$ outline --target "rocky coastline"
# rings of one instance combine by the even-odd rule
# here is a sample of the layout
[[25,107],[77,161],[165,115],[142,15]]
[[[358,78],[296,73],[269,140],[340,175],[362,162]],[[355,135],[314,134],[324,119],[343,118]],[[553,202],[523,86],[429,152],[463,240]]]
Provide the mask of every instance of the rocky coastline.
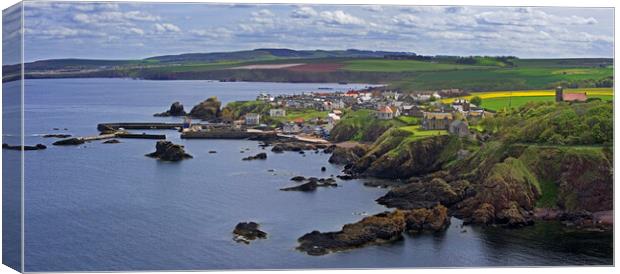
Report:
[[344,225],[340,231],[332,232],[325,232],[313,231],[304,235],[298,239],[299,245],[297,249],[310,255],[316,256],[325,255],[330,253],[363,247],[369,245],[373,245],[389,243],[401,239],[404,232],[412,234],[417,234],[425,232],[432,232],[434,233],[443,231],[449,226],[450,222],[446,208],[440,205],[438,205],[429,210],[425,209],[411,210],[409,211],[397,210],[390,212],[385,212],[364,218],[358,222]]

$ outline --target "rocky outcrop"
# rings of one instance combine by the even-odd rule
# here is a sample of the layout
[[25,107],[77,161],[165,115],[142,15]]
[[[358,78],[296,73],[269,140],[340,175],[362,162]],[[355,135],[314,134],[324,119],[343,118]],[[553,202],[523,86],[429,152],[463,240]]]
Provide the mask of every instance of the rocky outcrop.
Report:
[[332,178],[322,178],[320,179],[312,177],[307,180],[309,181],[298,186],[294,186],[280,189],[280,190],[285,191],[298,191],[307,192],[314,191],[319,187],[336,187],[338,186],[334,179]]
[[122,143],[118,140],[116,139],[110,139],[112,140],[107,140],[101,143],[106,144],[115,144]]
[[178,144],[174,144],[169,141],[158,141],[156,144],[156,151],[145,156],[155,158],[166,161],[179,161],[184,159],[193,158],[192,156],[186,153],[183,146]]
[[25,150],[23,151],[32,150],[42,150],[47,148],[46,146],[42,144],[38,144],[34,146],[30,146],[26,145],[26,146],[13,145],[9,145],[5,143],[3,143],[2,146],[3,149],[14,150]]
[[86,141],[82,138],[68,138],[70,139],[65,139],[54,142],[53,145],[59,146],[72,145],[78,145],[86,143],[84,142]]
[[159,117],[178,116],[184,116],[187,114],[184,109],[184,106],[179,102],[174,102],[167,111],[160,113],[154,114],[154,116]]
[[425,232],[440,232],[446,230],[450,224],[450,219],[447,208],[441,205],[437,205],[429,209],[420,209],[408,211],[398,210],[391,212],[385,212],[364,218],[360,221],[352,224],[346,224],[340,231],[323,233],[318,231],[313,231],[300,237],[298,241],[300,244],[297,249],[310,255],[324,255],[330,253],[363,247],[368,245],[388,243],[400,239],[405,231],[409,233],[414,234]]
[[246,161],[255,160],[263,160],[267,159],[267,154],[265,153],[259,153],[253,156],[249,156],[242,159],[242,160]]
[[[408,209],[413,209],[430,208],[438,204],[440,204],[448,207],[461,200],[464,190],[456,191],[444,179],[438,178],[434,178],[429,180],[414,180],[403,186],[399,187],[393,189],[383,196],[376,200],[378,203],[391,208]],[[467,182],[459,182],[464,184]]]
[[329,163],[336,164],[346,165],[355,163],[362,157],[366,154],[366,147],[359,145],[351,147],[335,147],[332,154],[329,159]]
[[45,134],[47,135],[43,135],[43,138],[67,138],[72,136],[69,134]]
[[426,231],[431,232],[440,232],[445,230],[449,227],[450,223],[450,218],[448,215],[448,209],[442,205],[438,205],[434,207],[429,209],[425,208],[415,209],[410,211],[406,213],[405,217],[406,227],[406,231],[411,234],[416,234],[421,233]]
[[190,117],[196,118],[204,120],[213,120],[219,118],[220,112],[221,102],[215,97],[211,97],[206,100],[200,103],[192,108],[189,114]]
[[279,142],[276,142],[272,143],[273,146],[271,151],[277,153],[281,153],[287,151],[297,152],[301,152],[307,150],[316,150],[320,148],[326,148],[327,146],[328,145],[320,144],[312,144],[303,142],[293,141],[283,141]]
[[237,242],[248,244],[252,241],[258,239],[264,239],[267,237],[267,233],[259,229],[260,224],[253,222],[242,222],[238,223],[233,231],[233,240]]
[[344,225],[341,231],[322,233],[318,231],[314,231],[304,235],[298,239],[299,245],[297,249],[310,255],[324,255],[329,253],[362,247],[371,244],[379,244],[393,241],[401,238],[406,226],[405,213],[397,210],[398,211],[381,213],[373,216],[367,217],[356,223]]

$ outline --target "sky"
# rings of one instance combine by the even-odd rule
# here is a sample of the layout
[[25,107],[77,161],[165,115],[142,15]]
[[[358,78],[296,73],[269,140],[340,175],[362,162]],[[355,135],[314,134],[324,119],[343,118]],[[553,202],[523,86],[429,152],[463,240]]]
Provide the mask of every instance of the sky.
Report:
[[210,52],[244,50],[260,48],[321,49],[351,49],[404,51],[427,55],[513,55],[524,58],[577,57],[612,57],[614,44],[613,29],[613,8],[514,7],[434,6],[324,5],[283,5],[148,3],[24,2],[25,61],[58,58],[137,59],[160,55],[196,52]]

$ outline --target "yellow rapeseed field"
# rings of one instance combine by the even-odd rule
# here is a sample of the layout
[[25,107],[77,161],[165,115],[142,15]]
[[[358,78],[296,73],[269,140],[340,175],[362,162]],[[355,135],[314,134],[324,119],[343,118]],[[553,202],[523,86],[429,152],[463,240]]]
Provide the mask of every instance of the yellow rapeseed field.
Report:
[[[482,99],[496,98],[507,97],[513,96],[513,97],[536,96],[555,96],[555,90],[520,90],[518,91],[502,91],[480,92],[474,92],[469,96],[460,97],[468,100],[474,96],[478,96]],[[598,96],[613,96],[613,88],[579,88],[577,89],[565,89],[563,93],[581,93],[585,92],[587,95]],[[447,98],[442,100],[442,102],[447,103],[453,102],[454,98]]]

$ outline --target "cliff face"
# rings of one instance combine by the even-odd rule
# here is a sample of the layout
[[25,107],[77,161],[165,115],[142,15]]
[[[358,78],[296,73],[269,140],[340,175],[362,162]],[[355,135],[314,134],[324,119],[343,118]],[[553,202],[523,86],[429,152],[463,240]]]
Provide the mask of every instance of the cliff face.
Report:
[[534,220],[534,208],[551,208],[562,212],[559,217],[577,214],[588,216],[593,212],[613,210],[613,184],[611,152],[599,147],[543,147],[535,145],[507,145],[496,142],[490,142],[468,157],[454,162],[449,168],[418,178],[411,179],[409,184],[392,190],[378,200],[379,204],[402,209],[427,208],[438,203],[450,208],[452,214],[468,222],[479,223],[496,223],[511,226],[527,225]]
[[396,129],[392,129],[385,133],[371,146],[365,154],[352,164],[347,172],[380,178],[401,179],[405,179],[415,176],[420,176],[440,169],[445,164],[456,157],[457,152],[461,145],[459,139],[451,136],[439,136],[420,139],[411,138],[411,134],[405,131]]
[[551,184],[551,189],[558,193],[553,201],[543,206],[550,207],[556,207],[567,212],[587,211],[592,212],[609,210],[613,209],[613,152],[605,148],[595,147],[530,147],[523,152],[521,159],[540,180],[542,186],[546,183]]
[[543,208],[561,212],[560,216],[590,216],[593,212],[613,210],[613,155],[610,150],[599,146],[562,146],[510,143],[500,140],[491,141],[481,144],[451,136],[436,136],[417,139],[408,132],[397,129],[390,129],[365,150],[346,150],[333,157],[345,159],[342,164],[348,164],[345,172],[356,175],[394,179],[408,179],[408,183],[387,193],[377,201],[389,207],[408,210],[426,208],[441,204],[449,208],[451,214],[472,223],[494,223],[512,226],[529,225],[535,219],[534,210]]

